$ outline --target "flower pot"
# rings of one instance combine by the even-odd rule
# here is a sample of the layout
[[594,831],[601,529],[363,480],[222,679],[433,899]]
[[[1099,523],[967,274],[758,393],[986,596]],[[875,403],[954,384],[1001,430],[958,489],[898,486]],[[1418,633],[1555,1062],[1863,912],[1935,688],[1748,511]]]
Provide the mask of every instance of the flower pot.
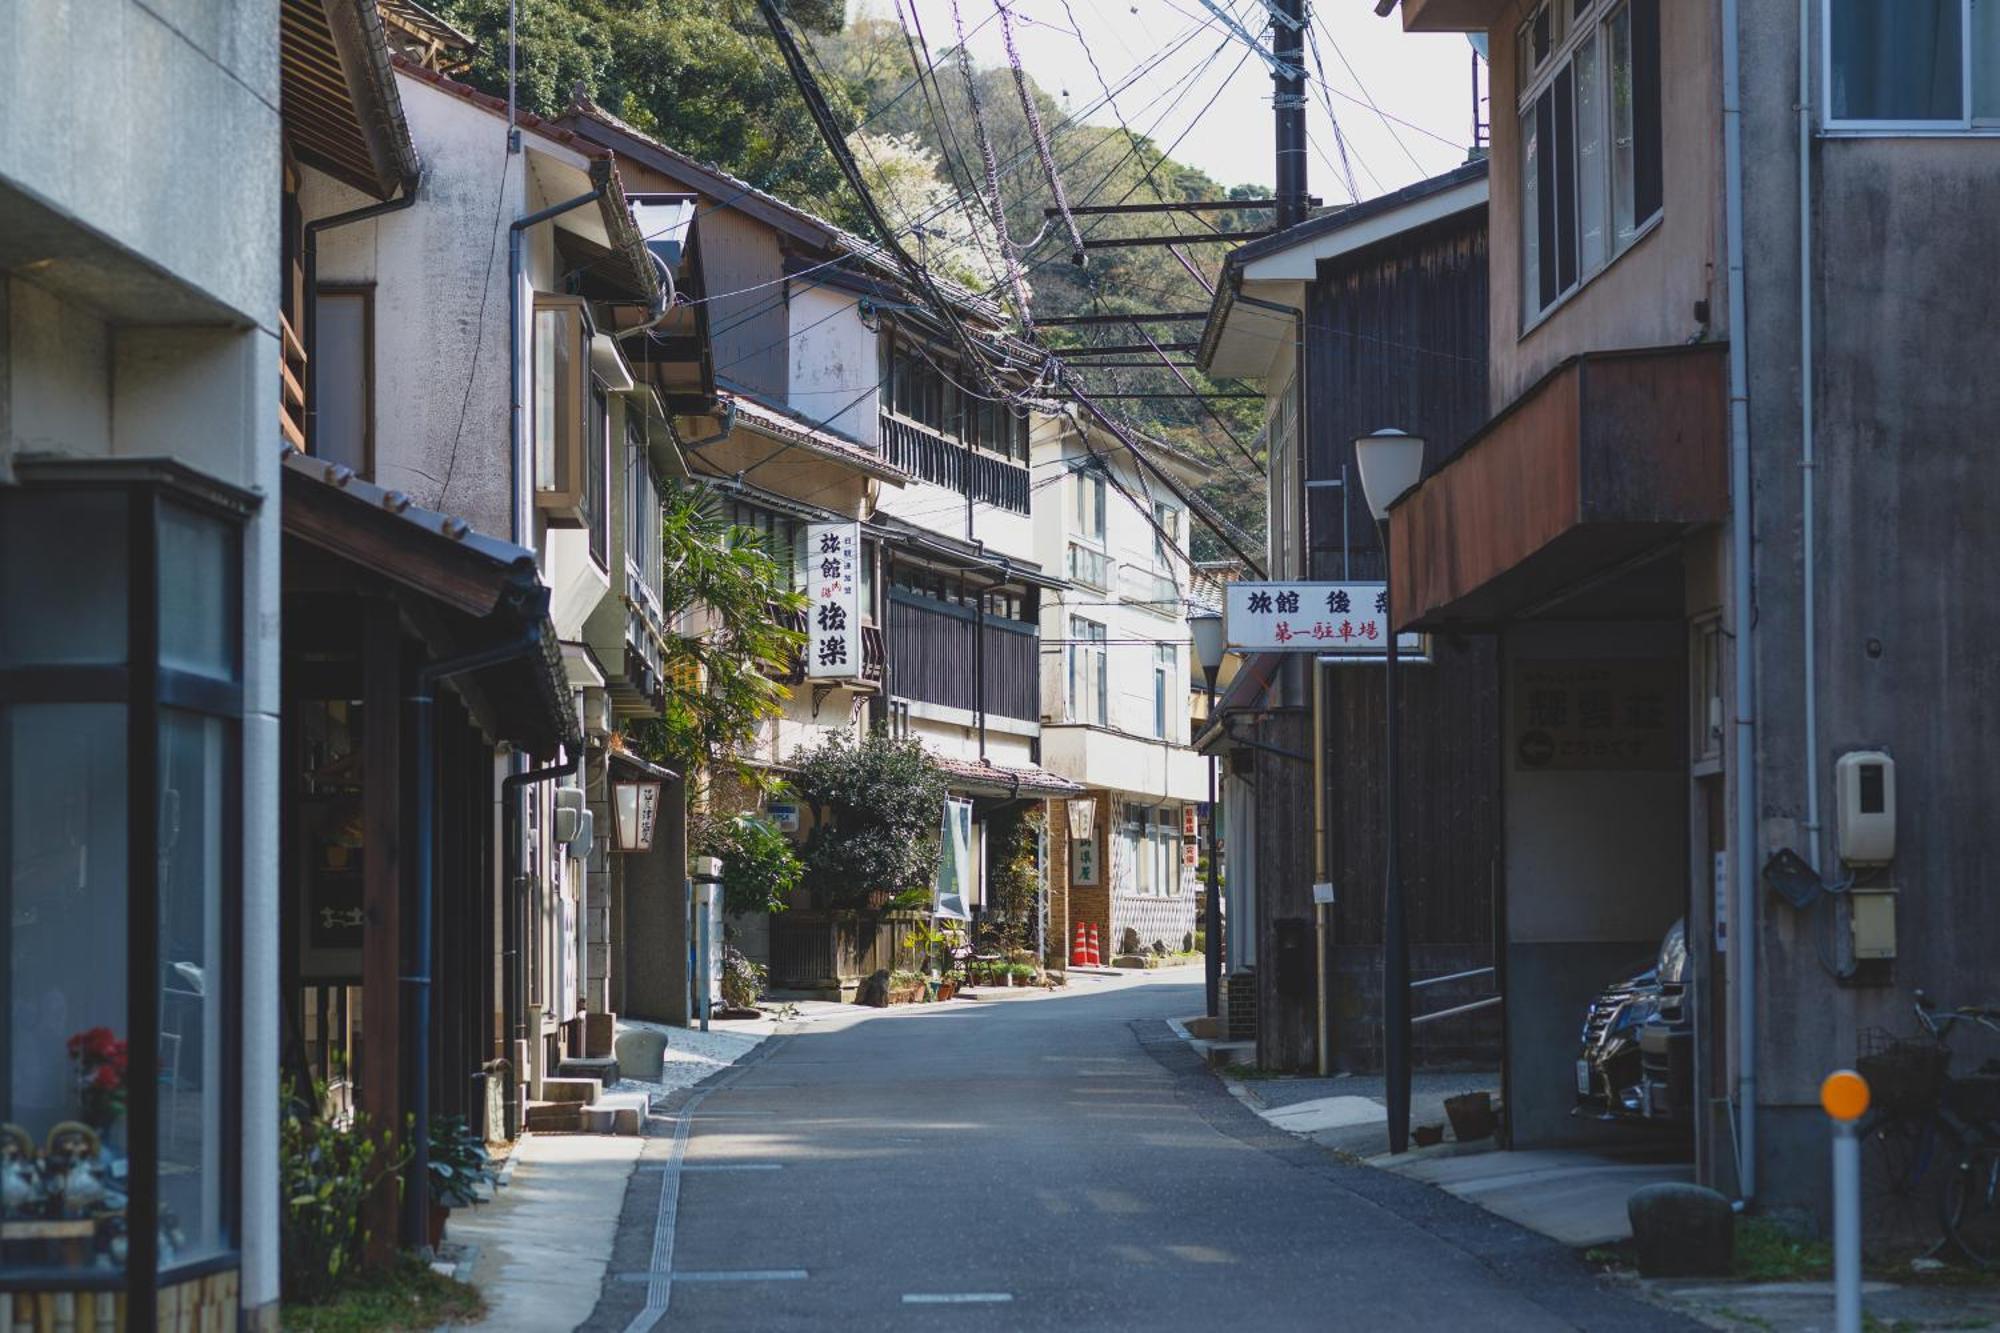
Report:
[[1416,1125],[1411,1132],[1412,1141],[1419,1147],[1427,1147],[1439,1144],[1443,1138],[1443,1125]]
[[428,1245],[433,1252],[437,1251],[442,1245],[450,1209],[446,1206],[433,1201],[429,1205],[428,1226]]
[[1445,1100],[1444,1106],[1452,1128],[1454,1139],[1460,1142],[1474,1141],[1490,1137],[1497,1126],[1489,1091],[1480,1091],[1463,1094]]

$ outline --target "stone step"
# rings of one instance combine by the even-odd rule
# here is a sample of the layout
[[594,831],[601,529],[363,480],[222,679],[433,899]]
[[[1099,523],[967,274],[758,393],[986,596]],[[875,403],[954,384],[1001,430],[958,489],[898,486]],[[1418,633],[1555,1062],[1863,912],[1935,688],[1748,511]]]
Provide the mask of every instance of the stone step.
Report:
[[615,1056],[598,1057],[571,1057],[563,1059],[558,1066],[558,1074],[564,1079],[595,1080],[605,1086],[615,1083],[620,1076],[619,1062]]
[[575,1077],[564,1076],[543,1078],[543,1099],[552,1102],[571,1102],[587,1104],[598,1100],[603,1091],[602,1081],[596,1077],[583,1076]]
[[585,1132],[624,1135],[636,1135],[642,1132],[643,1123],[649,1109],[650,1099],[644,1092],[607,1094],[583,1109],[582,1119]]
[[526,1109],[525,1126],[529,1131],[547,1133],[577,1133],[585,1130],[584,1115],[586,1103],[572,1101],[568,1102],[529,1102]]

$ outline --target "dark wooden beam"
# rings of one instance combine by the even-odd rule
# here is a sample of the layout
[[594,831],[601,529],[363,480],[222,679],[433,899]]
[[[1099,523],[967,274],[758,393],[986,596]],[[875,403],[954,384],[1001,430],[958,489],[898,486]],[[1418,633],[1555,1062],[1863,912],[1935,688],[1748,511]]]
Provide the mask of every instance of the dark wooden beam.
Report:
[[1185,352],[1197,350],[1201,344],[1197,341],[1178,341],[1161,343],[1121,344],[1052,349],[1056,355],[1065,359],[1078,355],[1089,355],[1150,354],[1156,352]]
[[[402,855],[402,706],[404,665],[400,614],[394,601],[371,602],[363,616],[363,906],[362,983],[367,1033],[360,1068],[361,1104],[374,1130],[391,1138],[384,1151],[393,1161],[399,1153],[404,1112],[400,1011],[404,859]],[[398,1250],[399,1200],[394,1184],[384,1180],[363,1202],[368,1258],[373,1262],[389,1262]]]
[[1208,310],[1141,314],[1099,314],[1060,316],[1036,316],[1035,325],[1043,327],[1070,326],[1115,326],[1129,324],[1179,322],[1206,322],[1209,315]]
[[1113,237],[1085,238],[1083,242],[1084,250],[1098,249],[1208,243],[1228,243],[1254,240],[1277,234],[1275,227],[1249,230],[1134,237]]
[[[1250,200],[1203,200],[1073,206],[1068,212],[1078,216],[1205,212],[1247,210],[1271,210],[1277,207],[1276,199]],[[1049,205],[1044,211],[1047,217],[1061,216],[1061,209]],[[1316,196],[1306,200],[1309,207],[1319,207],[1323,201]]]

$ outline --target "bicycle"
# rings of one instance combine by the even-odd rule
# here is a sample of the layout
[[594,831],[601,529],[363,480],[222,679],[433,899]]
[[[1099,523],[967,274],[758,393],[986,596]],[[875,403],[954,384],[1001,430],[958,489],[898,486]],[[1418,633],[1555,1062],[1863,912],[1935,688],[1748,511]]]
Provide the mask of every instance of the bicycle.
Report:
[[1873,1242],[1889,1248],[1917,1247],[1930,1254],[1947,1242],[1971,1262],[1985,1266],[2000,1258],[2000,1114],[2000,1080],[1991,1061],[1972,1079],[1951,1078],[1949,1034],[1960,1022],[1970,1022],[2000,1035],[2000,1011],[1974,1007],[1941,1010],[1923,991],[1916,991],[1912,1006],[1923,1034],[1914,1040],[1897,1038],[1876,1028],[1864,1033],[1856,1067],[1870,1085],[1871,1111],[1861,1128],[1864,1149],[1863,1184]]

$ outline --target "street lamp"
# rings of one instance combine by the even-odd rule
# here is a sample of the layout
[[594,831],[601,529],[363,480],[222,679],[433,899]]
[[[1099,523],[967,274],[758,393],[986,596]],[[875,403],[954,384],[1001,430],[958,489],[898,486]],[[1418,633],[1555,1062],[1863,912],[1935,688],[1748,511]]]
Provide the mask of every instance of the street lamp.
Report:
[[[1220,1015],[1220,989],[1222,966],[1221,907],[1218,889],[1218,853],[1215,833],[1218,816],[1216,758],[1210,754],[1208,765],[1209,844],[1204,917],[1204,934],[1206,1013],[1212,1017]],[[1203,670],[1209,702],[1209,721],[1215,720],[1217,704],[1216,683],[1225,648],[1224,617],[1210,608],[1188,617],[1195,657]]]
[[659,780],[617,778],[612,781],[615,849],[621,852],[645,852],[651,850],[656,826],[662,784]]
[[[1400,1153],[1407,1147],[1411,1082],[1410,962],[1405,908],[1398,856],[1399,773],[1398,768],[1399,698],[1397,686],[1399,636],[1392,616],[1386,627],[1385,682],[1386,727],[1384,848],[1384,1066],[1391,1152]],[[1355,439],[1355,450],[1365,500],[1378,524],[1381,540],[1385,592],[1390,591],[1389,510],[1421,480],[1425,439],[1398,430],[1386,429]]]

